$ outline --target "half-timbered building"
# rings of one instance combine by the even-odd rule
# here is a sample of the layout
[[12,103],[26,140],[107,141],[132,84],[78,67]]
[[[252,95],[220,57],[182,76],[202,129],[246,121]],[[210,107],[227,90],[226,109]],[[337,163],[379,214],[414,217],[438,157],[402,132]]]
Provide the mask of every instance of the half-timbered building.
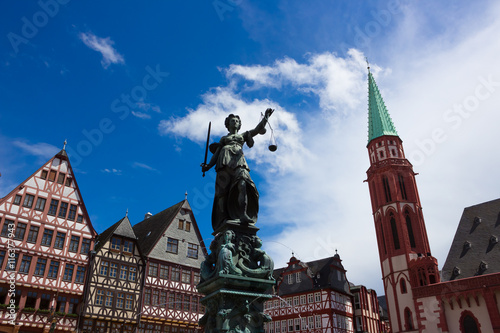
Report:
[[315,261],[305,263],[292,256],[288,262],[287,267],[275,270],[274,276],[277,281],[275,297],[264,304],[265,312],[271,316],[273,322],[265,323],[266,333],[305,332],[327,333],[340,332],[353,332],[353,317],[352,296],[350,292],[345,270],[343,266],[339,255],[335,253],[335,256]]
[[101,332],[126,333],[135,330],[139,321],[141,304],[142,287],[145,263],[137,243],[137,239],[127,215],[99,235],[96,241],[95,248],[90,254],[89,276],[86,287],[79,325],[82,333]]
[[384,322],[381,318],[381,313],[382,311],[379,304],[377,295],[375,290],[369,289],[362,285],[351,285],[350,290],[354,298],[354,312],[355,332],[378,333],[385,333],[389,332],[386,327]]
[[145,274],[141,315],[141,322],[139,326],[139,332],[165,332],[178,333],[193,332],[199,329],[198,322],[204,312],[199,302],[202,295],[198,293],[196,287],[200,279],[200,266],[206,255],[206,250],[190,206],[186,199],[177,204],[155,215],[147,214],[145,219],[133,227],[134,231],[138,238],[140,248],[147,261]]
[[5,304],[0,310],[0,332],[16,332],[21,327],[24,332],[48,332],[51,325],[55,327],[55,332],[74,331],[77,325],[77,312],[82,298],[89,259],[88,254],[93,245],[96,233],[92,226],[66,152],[64,148],[23,182],[0,200],[0,304]]

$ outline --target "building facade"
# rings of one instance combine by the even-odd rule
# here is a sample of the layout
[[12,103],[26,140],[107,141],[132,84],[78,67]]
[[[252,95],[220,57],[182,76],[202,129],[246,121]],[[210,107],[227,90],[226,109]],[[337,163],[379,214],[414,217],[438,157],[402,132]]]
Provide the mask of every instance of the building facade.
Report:
[[138,238],[139,246],[146,260],[146,267],[144,277],[142,306],[141,311],[141,321],[139,325],[139,332],[158,332],[183,333],[199,331],[198,320],[203,316],[204,310],[199,301],[202,295],[197,292],[196,286],[200,280],[200,266],[206,255],[206,250],[190,206],[186,199],[173,206],[155,215],[146,214],[146,219],[132,227]]
[[124,217],[98,236],[94,249],[90,254],[89,274],[86,285],[83,304],[80,313],[79,327],[83,333],[102,332],[120,333],[133,332],[139,324],[142,295],[142,290],[145,262],[138,245],[136,237],[128,217]]
[[272,317],[272,322],[264,324],[267,333],[294,332],[315,332],[319,333],[342,332],[354,332],[353,317],[352,295],[350,292],[345,270],[338,254],[333,257],[305,263],[292,256],[289,261],[287,267],[275,270],[274,276],[277,282],[276,287],[275,297],[264,303],[264,312]]
[[390,331],[385,326],[380,314],[381,310],[375,290],[369,289],[362,285],[350,285],[350,291],[353,295],[354,303],[354,322],[355,332],[380,333],[386,333]]
[[500,228],[500,200],[471,207],[465,210],[441,277],[438,271],[436,258],[432,256],[428,240],[412,164],[405,158],[402,142],[397,133],[371,72],[368,75],[369,99],[369,133],[368,148],[370,167],[367,172],[380,259],[391,329],[395,332],[483,332],[500,332],[500,259],[500,251],[497,245]]
[[23,332],[48,332],[52,326],[56,332],[73,331],[77,328],[79,306],[83,296],[85,279],[89,262],[89,252],[93,247],[96,233],[92,226],[67,155],[63,149],[11,192],[0,200],[0,221],[1,225],[0,260],[0,304],[4,304],[0,309],[0,332],[16,332],[22,327]]

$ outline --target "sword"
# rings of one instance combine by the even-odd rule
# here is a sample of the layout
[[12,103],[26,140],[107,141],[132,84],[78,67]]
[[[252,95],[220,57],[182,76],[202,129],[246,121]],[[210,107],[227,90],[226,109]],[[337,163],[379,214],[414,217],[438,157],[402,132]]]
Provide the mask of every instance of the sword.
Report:
[[[211,129],[211,122],[209,122],[208,132],[207,136],[206,147],[204,159],[202,166],[206,165],[207,161],[207,156],[209,148],[210,133]],[[205,175],[205,171],[203,171],[203,178]]]

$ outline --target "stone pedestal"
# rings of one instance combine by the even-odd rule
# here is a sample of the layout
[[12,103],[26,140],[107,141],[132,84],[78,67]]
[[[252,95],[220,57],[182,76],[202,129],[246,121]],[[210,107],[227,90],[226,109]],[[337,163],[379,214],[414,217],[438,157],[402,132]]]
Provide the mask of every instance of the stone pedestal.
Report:
[[200,320],[200,325],[205,328],[205,333],[217,333],[221,332],[236,333],[252,333],[263,332],[263,324],[272,319],[263,313],[263,302],[272,297],[271,293],[275,282],[272,275],[274,267],[272,259],[261,248],[262,242],[256,234],[259,229],[251,225],[243,225],[236,221],[226,221],[223,226],[214,232],[215,237],[210,246],[211,252],[201,266],[201,281],[198,287],[199,292],[206,296],[200,301],[206,308],[205,314]]

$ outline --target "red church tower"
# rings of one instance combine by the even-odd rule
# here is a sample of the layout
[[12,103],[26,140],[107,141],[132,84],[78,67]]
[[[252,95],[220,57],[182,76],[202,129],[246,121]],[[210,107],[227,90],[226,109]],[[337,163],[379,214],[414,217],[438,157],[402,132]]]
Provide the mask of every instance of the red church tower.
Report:
[[436,283],[440,280],[436,259],[432,257],[428,240],[412,164],[405,157],[402,142],[397,133],[371,72],[369,70],[368,77],[369,101],[369,134],[367,146],[370,160],[370,167],[367,172],[369,188],[377,238],[384,286],[391,324],[393,332],[410,331],[418,331],[417,315],[415,311],[418,307],[413,296],[413,289],[423,286]]

